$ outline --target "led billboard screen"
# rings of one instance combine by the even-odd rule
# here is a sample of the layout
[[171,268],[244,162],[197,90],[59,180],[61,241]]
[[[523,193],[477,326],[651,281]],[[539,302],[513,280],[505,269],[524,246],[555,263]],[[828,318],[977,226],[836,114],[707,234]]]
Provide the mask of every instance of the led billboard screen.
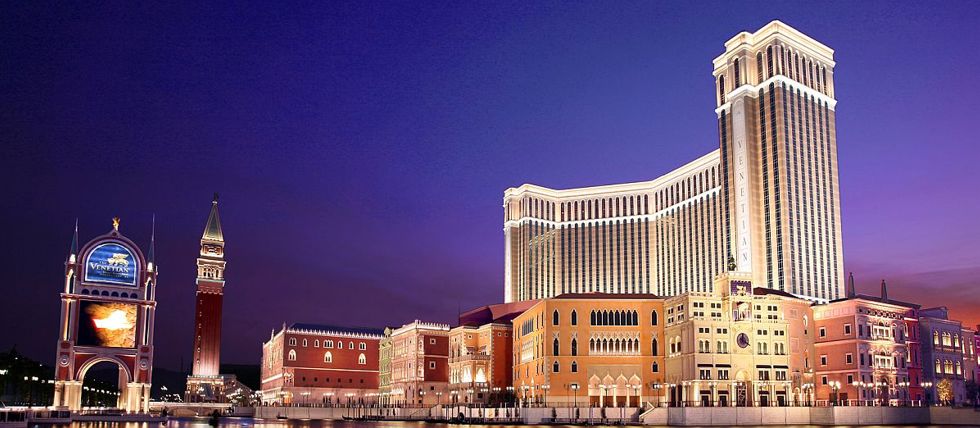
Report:
[[79,307],[78,332],[76,345],[81,346],[107,347],[114,348],[134,348],[136,333],[138,307],[134,304],[111,302],[101,302],[82,300]]

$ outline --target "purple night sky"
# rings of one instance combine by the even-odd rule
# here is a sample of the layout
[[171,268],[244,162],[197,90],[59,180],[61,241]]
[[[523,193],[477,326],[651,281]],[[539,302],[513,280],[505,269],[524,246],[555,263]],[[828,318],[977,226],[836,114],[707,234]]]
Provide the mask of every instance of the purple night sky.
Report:
[[157,218],[157,260],[160,270],[156,365],[177,369],[183,356],[189,368],[198,244],[214,192],[218,191],[228,259],[222,360],[258,364],[261,341],[285,321],[373,326],[396,325],[418,318],[452,323],[458,311],[503,300],[502,192],[525,182],[560,188],[652,179],[718,147],[711,62],[731,36],[778,18],[835,49],[845,270],[855,271],[859,292],[877,292],[881,278],[889,280],[889,297],[948,307],[969,326],[980,322],[980,226],[980,162],[976,112],[980,110],[980,3],[822,2],[588,3],[543,2],[313,2],[278,8],[270,5],[146,4],[129,9],[22,2],[6,4],[0,16],[0,190],[1,247],[0,350],[15,345],[34,358],[53,363],[63,268],[76,216],[83,242],[110,230],[112,216],[122,217],[121,232],[145,246],[149,242],[151,214]]

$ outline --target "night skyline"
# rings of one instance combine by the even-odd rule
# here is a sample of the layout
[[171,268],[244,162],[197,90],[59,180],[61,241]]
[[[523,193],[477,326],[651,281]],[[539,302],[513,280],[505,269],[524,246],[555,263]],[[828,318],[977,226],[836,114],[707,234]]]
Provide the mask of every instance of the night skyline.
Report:
[[326,10],[276,11],[248,7],[236,11],[182,8],[127,11],[26,8],[4,18],[4,44],[14,46],[2,71],[4,163],[4,221],[10,244],[3,249],[3,270],[11,273],[0,308],[2,323],[33,332],[3,335],[0,349],[17,343],[22,352],[51,364],[53,357],[62,269],[76,216],[83,243],[110,230],[112,216],[122,217],[121,232],[146,248],[154,213],[160,273],[156,365],[171,368],[190,365],[195,264],[212,192],[219,191],[228,262],[222,360],[231,363],[258,363],[259,343],[283,323],[308,322],[360,326],[399,325],[417,318],[452,323],[458,311],[502,301],[501,191],[527,182],[560,188],[652,179],[717,146],[710,61],[723,50],[722,41],[778,18],[837,49],[838,129],[845,270],[855,272],[859,291],[875,295],[880,279],[888,279],[892,298],[949,306],[964,325],[977,324],[975,287],[980,265],[976,251],[977,177],[970,167],[980,154],[968,137],[979,84],[968,76],[980,63],[973,45],[978,9],[967,2],[937,10],[916,4],[899,15],[884,3],[857,5],[858,10],[795,11],[788,5],[730,11],[717,2],[687,9],[626,3],[614,10],[544,3],[532,5],[431,7],[425,11],[401,5],[319,5]]

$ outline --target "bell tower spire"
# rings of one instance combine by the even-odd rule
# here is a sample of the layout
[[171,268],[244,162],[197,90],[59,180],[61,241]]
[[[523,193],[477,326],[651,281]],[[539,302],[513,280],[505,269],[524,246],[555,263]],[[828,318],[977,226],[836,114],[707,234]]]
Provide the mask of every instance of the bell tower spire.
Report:
[[188,402],[213,401],[222,402],[224,398],[223,389],[223,377],[219,374],[220,366],[220,351],[223,290],[225,283],[224,272],[226,264],[224,253],[225,242],[221,226],[218,208],[218,195],[215,193],[200,244],[200,250],[197,265],[195,327],[192,368],[192,374],[188,377],[186,396]]

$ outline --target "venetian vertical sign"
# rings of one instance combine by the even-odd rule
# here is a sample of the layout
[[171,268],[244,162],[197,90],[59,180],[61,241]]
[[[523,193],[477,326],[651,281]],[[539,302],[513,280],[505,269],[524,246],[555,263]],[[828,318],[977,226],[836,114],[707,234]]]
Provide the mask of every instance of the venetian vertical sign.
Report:
[[739,97],[733,104],[733,124],[735,189],[735,204],[736,210],[735,214],[737,238],[737,247],[736,266],[738,271],[745,272],[751,271],[752,264],[751,255],[750,212],[749,203],[747,146],[745,140],[745,109],[743,97]]

